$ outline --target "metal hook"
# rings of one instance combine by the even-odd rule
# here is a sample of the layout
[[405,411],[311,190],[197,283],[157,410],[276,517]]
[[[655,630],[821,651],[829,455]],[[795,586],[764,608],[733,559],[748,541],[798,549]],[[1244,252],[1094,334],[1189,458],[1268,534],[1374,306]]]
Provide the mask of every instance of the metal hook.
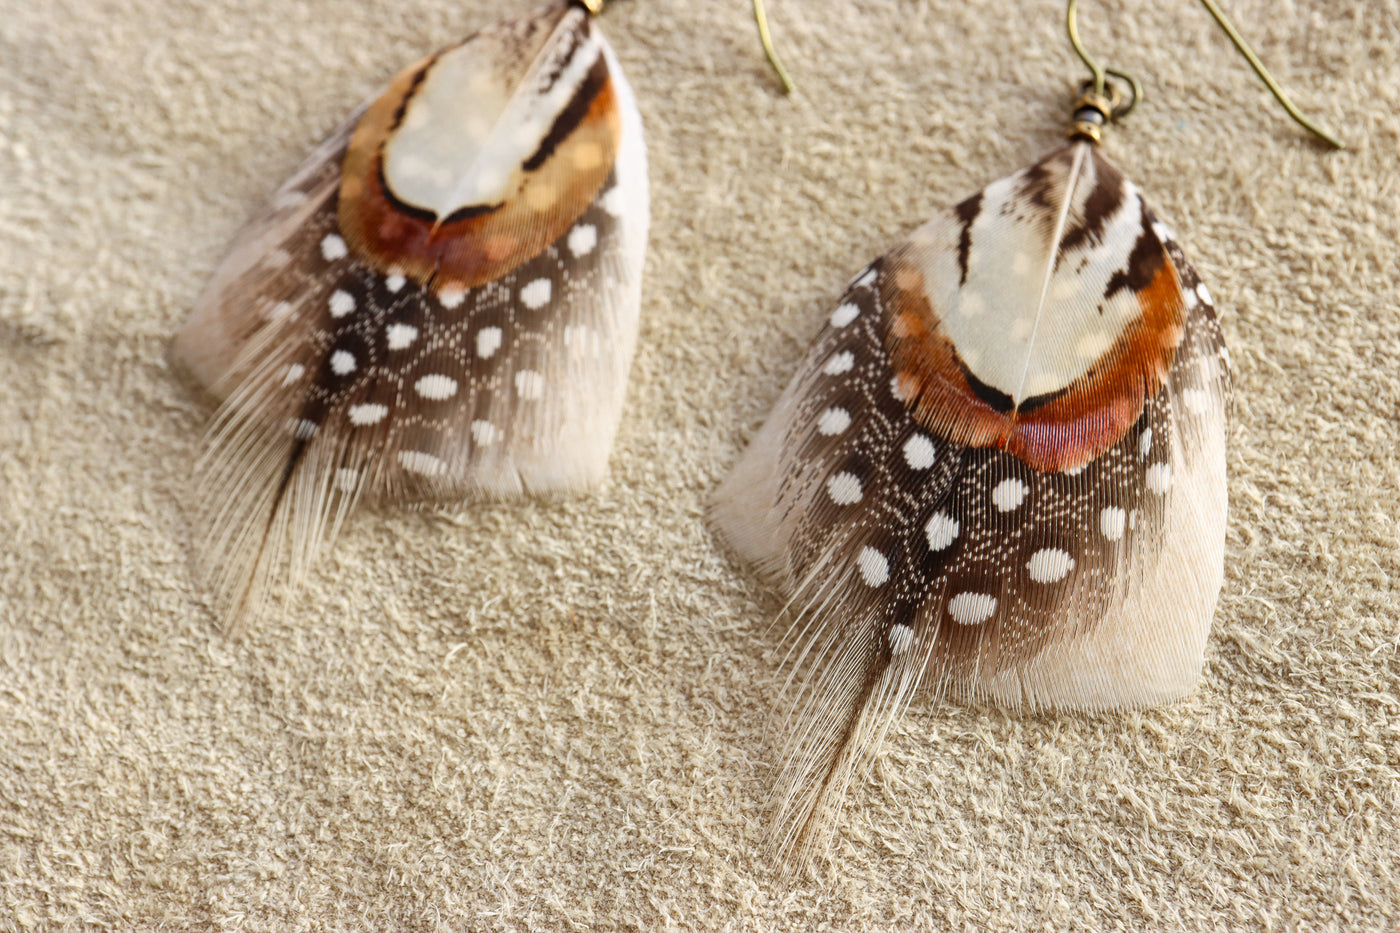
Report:
[[1077,10],[1078,0],[1069,0],[1066,17],[1066,28],[1072,46],[1085,65],[1089,68],[1093,76],[1093,89],[1099,96],[1108,96],[1109,92],[1107,76],[1117,77],[1128,84],[1132,92],[1131,97],[1127,104],[1114,109],[1111,115],[1114,119],[1123,117],[1130,113],[1142,98],[1143,94],[1142,86],[1135,76],[1117,69],[1104,67],[1090,56],[1085,49],[1079,36],[1077,20]]
[[[795,86],[788,73],[778,57],[771,38],[763,0],[752,0],[754,18],[758,28],[759,36],[767,58],[780,80],[785,94],[790,94],[795,90]],[[600,15],[606,0],[574,0],[586,9],[592,16]]]
[[[1344,149],[1345,143],[1304,116],[1269,73],[1256,54],[1213,0],[1199,0],[1280,104],[1294,121],[1314,135],[1336,149]],[[1141,84],[1132,76],[1119,70],[1102,66],[1087,53],[1079,37],[1077,23],[1077,0],[1068,0],[1066,22],[1068,37],[1076,53],[1092,73],[1094,90],[1100,95],[1106,95],[1108,91],[1107,76],[1116,77],[1128,83],[1132,90],[1132,99],[1123,108],[1116,108],[1110,116],[1117,118],[1128,115],[1142,97]]]
[[790,94],[794,91],[795,86],[785,68],[778,57],[773,44],[764,7],[763,0],[752,0],[753,12],[762,45],[769,61],[780,81],[786,94]]

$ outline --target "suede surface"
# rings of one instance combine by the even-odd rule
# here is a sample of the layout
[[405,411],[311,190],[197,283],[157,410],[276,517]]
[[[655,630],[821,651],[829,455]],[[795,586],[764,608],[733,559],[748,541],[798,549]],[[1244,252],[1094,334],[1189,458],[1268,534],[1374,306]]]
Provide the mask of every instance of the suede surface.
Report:
[[359,513],[288,606],[231,640],[217,631],[192,578],[184,493],[209,409],[167,366],[166,345],[237,229],[341,118],[405,64],[519,8],[506,0],[0,1],[0,713],[0,929],[367,930],[1394,929],[1400,920],[1400,504],[1400,6],[1393,0],[1234,0],[1230,12],[1303,110],[1347,139],[1349,151],[1327,153],[1287,120],[1205,13],[1192,4],[1087,3],[1081,28],[1095,54],[1142,77],[1148,98],[1106,137],[1105,151],[1172,226],[1219,304],[1235,367],[1226,581],[1198,690],[1171,707],[1111,715],[1029,715],[955,704],[915,703],[852,795],[827,857],[804,876],[783,878],[763,851],[765,793],[776,763],[766,719],[780,685],[775,598],[717,549],[703,521],[707,498],[776,398],[850,276],[928,216],[1057,147],[1082,69],[1064,38],[1060,3],[769,0],[775,34],[800,90],[783,98],[764,62],[744,0],[619,1],[601,21],[640,99],[651,157],[653,213],[639,349],[609,483],[591,497]]

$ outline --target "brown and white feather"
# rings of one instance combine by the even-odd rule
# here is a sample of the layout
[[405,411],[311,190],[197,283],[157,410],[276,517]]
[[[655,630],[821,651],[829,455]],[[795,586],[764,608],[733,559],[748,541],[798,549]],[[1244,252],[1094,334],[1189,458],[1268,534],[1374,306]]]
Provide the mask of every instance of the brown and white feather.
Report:
[[231,626],[256,615],[276,579],[298,580],[361,501],[405,502],[577,492],[602,481],[620,413],[635,342],[649,213],[645,151],[636,103],[612,52],[580,6],[556,1],[524,18],[487,29],[406,69],[327,140],[239,236],[174,343],[173,357],[221,400],[197,471],[202,565],[220,615]]
[[1225,520],[1224,429],[1229,367],[1209,296],[1174,240],[1127,181],[1088,143],[1076,142],[941,214],[856,277],[791,384],[715,498],[712,517],[723,539],[789,596],[792,610],[784,767],[776,788],[774,838],[782,852],[804,858],[814,851],[855,775],[919,687],[1019,707],[1099,710],[1156,703],[1182,696],[1195,682],[1222,579]]

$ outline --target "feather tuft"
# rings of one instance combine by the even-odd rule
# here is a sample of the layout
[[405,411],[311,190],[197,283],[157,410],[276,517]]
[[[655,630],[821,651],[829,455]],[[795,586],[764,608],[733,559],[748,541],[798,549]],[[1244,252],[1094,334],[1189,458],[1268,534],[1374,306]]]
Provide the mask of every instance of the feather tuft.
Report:
[[230,630],[258,616],[272,591],[298,583],[361,502],[401,503],[577,492],[601,483],[618,423],[635,342],[649,213],[646,157],[636,102],[608,45],[581,8],[558,0],[528,16],[490,28],[405,70],[321,145],[238,237],[173,344],[172,359],[220,400],[196,469],[197,563],[219,616]]
[[789,598],[788,686],[779,708],[785,741],[769,839],[787,862],[803,865],[821,851],[850,784],[869,763],[892,723],[919,690],[1017,708],[1107,710],[1165,702],[1186,694],[1197,678],[1222,579],[1226,507],[1225,442],[1228,364],[1210,298],[1178,246],[1131,185],[1088,143],[1074,143],[934,218],[856,278],[768,419],[714,497],[710,519],[722,540]]

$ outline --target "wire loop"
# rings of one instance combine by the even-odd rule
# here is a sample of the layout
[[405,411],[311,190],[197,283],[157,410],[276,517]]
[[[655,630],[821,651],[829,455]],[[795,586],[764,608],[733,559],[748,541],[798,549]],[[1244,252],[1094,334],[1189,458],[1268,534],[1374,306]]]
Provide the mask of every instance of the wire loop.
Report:
[[[1346,148],[1342,141],[1304,116],[1270,74],[1253,50],[1213,0],[1199,0],[1292,119],[1319,139],[1338,149]],[[1142,87],[1135,77],[1118,69],[1106,67],[1090,56],[1084,47],[1078,32],[1077,13],[1078,0],[1068,0],[1066,15],[1066,29],[1072,47],[1091,73],[1092,79],[1088,82],[1099,96],[1112,96],[1109,76],[1127,83],[1132,92],[1128,103],[1120,107],[1116,105],[1104,115],[1106,119],[1116,119],[1125,116],[1134,109],[1143,96]]]

